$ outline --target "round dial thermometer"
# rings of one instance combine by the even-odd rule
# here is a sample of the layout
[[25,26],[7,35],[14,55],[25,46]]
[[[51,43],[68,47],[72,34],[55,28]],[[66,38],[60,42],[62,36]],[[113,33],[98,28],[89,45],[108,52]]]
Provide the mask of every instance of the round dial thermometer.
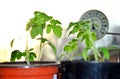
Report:
[[101,39],[107,32],[109,27],[109,23],[107,17],[106,18],[105,14],[98,10],[90,10],[86,12],[81,16],[80,20],[89,20],[91,24],[91,30],[95,32],[96,32],[97,38],[97,39]]

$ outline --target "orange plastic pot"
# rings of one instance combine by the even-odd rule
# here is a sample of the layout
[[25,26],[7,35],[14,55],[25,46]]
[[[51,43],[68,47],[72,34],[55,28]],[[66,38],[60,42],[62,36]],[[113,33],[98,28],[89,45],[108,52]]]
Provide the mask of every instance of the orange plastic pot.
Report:
[[58,73],[58,64],[51,62],[53,63],[48,62],[50,63],[43,63],[42,61],[42,64],[37,62],[38,63],[33,62],[35,63],[31,63],[33,64],[29,66],[22,62],[22,64],[21,64],[17,62],[18,63],[0,63],[0,79],[53,79],[54,75]]

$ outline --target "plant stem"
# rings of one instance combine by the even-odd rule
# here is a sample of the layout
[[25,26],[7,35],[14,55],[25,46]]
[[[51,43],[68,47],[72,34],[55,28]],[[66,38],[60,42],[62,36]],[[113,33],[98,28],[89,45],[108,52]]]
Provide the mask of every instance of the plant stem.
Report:
[[[28,44],[28,35],[26,35],[26,47],[25,51],[26,53],[26,57],[27,65],[30,65],[29,55]],[[28,33],[27,32],[27,34],[28,34]]]
[[42,54],[43,54],[42,49],[42,43],[40,43],[40,51],[39,55],[38,60],[41,60]]
[[98,54],[97,56],[98,52],[94,44],[93,49],[94,51],[93,52],[95,59],[95,61],[98,61]]
[[[38,58],[39,62],[41,60],[42,54],[43,54],[42,49],[43,44],[41,39],[40,46],[40,52]],[[43,38],[43,33],[42,31],[41,37],[42,39]]]

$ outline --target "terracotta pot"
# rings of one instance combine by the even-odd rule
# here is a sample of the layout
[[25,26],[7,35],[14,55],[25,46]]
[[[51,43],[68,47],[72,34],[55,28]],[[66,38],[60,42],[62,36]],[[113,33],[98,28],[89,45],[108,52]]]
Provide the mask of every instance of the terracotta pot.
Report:
[[54,62],[46,62],[48,63],[42,62],[32,62],[30,66],[26,65],[26,63],[24,62],[16,62],[12,63],[0,63],[0,79],[53,79],[54,75],[58,73],[58,64]]

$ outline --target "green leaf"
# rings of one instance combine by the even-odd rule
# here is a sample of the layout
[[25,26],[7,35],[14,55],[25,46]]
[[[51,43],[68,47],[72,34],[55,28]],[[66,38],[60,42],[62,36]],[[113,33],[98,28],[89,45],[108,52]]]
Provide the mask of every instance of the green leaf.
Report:
[[78,43],[73,43],[71,47],[72,47],[72,50],[78,50]]
[[12,39],[10,45],[12,49],[13,45],[15,39]]
[[22,56],[21,52],[19,50],[16,50],[12,51],[10,60],[11,62],[15,62],[16,60],[21,58]]
[[68,41],[68,46],[69,44],[72,49],[72,51],[77,50],[78,50],[78,39],[72,39],[69,43]]
[[108,50],[115,49],[120,49],[120,47],[116,45],[115,46],[113,45],[108,47],[107,46]]
[[79,38],[85,35],[85,32],[84,31],[80,31],[79,33],[78,31],[77,38]]
[[66,54],[65,53],[61,53],[63,54],[59,54],[61,55],[59,57],[61,61],[62,57],[66,56]]
[[33,27],[30,32],[31,36],[32,40],[33,39],[39,34],[37,28],[39,27]]
[[95,32],[93,32],[92,31],[91,36],[94,41],[96,41],[96,39],[97,37]]
[[35,17],[37,17],[43,20],[43,21],[47,21],[50,20],[50,17],[46,14],[43,12],[35,11],[34,13]]
[[87,61],[88,56],[88,52],[90,48],[85,48],[83,52],[82,51],[82,56],[85,61]]
[[89,24],[87,23],[90,21],[80,21],[79,20],[78,25],[82,25],[82,27],[84,27]]
[[92,47],[94,44],[94,40],[89,33],[86,37],[86,42],[85,40],[86,44],[87,47]]
[[42,36],[43,31],[43,27],[41,26],[36,26],[32,27],[32,28],[30,32],[31,38],[34,39],[37,35],[41,34]]
[[29,31],[30,27],[31,29],[31,24],[29,23],[27,23],[26,27],[26,31]]
[[33,60],[37,57],[35,53],[34,52],[30,52],[30,55],[29,60],[31,61],[35,61]]
[[85,41],[86,46],[88,47],[92,47],[92,44],[88,37],[87,37]]
[[69,35],[72,34],[74,34],[79,31],[79,27],[78,26],[74,26],[72,30],[70,31]]
[[56,55],[57,50],[54,44],[51,43],[53,42],[51,42],[45,38],[38,38],[38,40],[42,40],[42,43],[47,42],[49,42],[47,44],[51,47],[55,55]]
[[57,50],[55,46],[55,45],[50,42],[48,44],[52,49],[55,55],[56,55]]
[[76,39],[72,39],[72,40],[68,42],[68,44],[64,47],[64,51],[68,53],[69,53],[75,50],[78,50],[78,40]]
[[62,34],[62,28],[59,26],[55,26],[53,27],[52,25],[53,33],[59,38],[60,38]]
[[27,24],[26,27],[26,31],[29,31],[32,26],[34,23],[34,18],[31,18]]
[[71,46],[70,45],[66,45],[64,48],[64,51],[68,53],[73,51]]
[[17,60],[21,59],[22,55],[22,52],[18,52],[20,53],[17,53]]
[[81,41],[82,43],[85,39],[86,41],[86,35],[85,35],[81,37]]
[[47,41],[45,38],[41,38],[41,42],[44,43]]
[[62,24],[61,23],[61,22],[57,20],[52,20],[50,21],[52,25]]
[[45,43],[46,41],[51,42],[45,38],[37,38],[37,40],[41,40],[41,43]]
[[106,47],[100,47],[99,49],[104,55],[106,59],[109,59],[110,57],[108,50]]
[[50,25],[48,25],[46,31],[48,33],[50,33],[52,28],[52,26]]
[[67,43],[71,45],[74,43],[78,43],[78,40],[76,39],[72,39],[72,40]]
[[70,22],[68,27],[67,30],[69,30],[72,26],[73,28],[75,24],[76,26],[77,22]]
[[26,56],[26,52],[23,52],[22,55],[23,56],[25,57]]
[[30,48],[29,51],[33,51],[34,49],[35,48]]

